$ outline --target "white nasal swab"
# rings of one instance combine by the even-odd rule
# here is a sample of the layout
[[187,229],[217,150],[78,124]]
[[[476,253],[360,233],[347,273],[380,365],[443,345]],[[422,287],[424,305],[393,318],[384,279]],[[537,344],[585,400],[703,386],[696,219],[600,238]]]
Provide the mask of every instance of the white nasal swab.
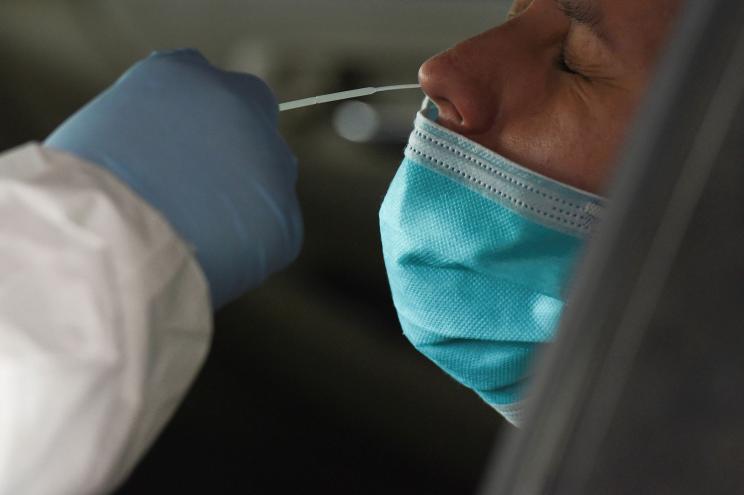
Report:
[[381,87],[369,87],[333,93],[281,103],[278,110],[283,111],[335,101],[361,97],[374,94],[379,92],[421,88],[419,84],[404,84],[402,85],[396,85]]

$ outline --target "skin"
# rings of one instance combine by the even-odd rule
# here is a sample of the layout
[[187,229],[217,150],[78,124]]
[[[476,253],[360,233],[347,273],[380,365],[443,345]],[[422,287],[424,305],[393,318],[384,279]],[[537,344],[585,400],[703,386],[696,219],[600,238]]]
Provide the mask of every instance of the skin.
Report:
[[419,77],[423,90],[438,106],[440,124],[534,171],[589,192],[598,193],[605,189],[617,155],[648,84],[682,2],[677,0],[562,0],[585,12],[592,3],[598,15],[591,25],[570,18],[560,0],[516,0],[506,23],[465,41],[425,62],[420,69]]

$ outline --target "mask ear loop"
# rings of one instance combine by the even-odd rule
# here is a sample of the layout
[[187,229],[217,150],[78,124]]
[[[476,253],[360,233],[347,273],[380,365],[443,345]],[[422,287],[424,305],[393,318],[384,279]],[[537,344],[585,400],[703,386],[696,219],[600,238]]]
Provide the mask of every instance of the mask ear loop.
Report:
[[374,94],[380,92],[393,91],[411,89],[416,89],[420,88],[420,84],[404,84],[400,85],[396,85],[380,87],[369,87],[316,96],[282,103],[279,106],[279,111],[290,110],[329,102],[362,97]]

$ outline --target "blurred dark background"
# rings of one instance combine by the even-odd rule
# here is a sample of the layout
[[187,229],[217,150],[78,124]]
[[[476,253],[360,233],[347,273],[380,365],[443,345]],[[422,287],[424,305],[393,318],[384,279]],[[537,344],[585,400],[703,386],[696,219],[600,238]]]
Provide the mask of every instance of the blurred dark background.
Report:
[[[332,494],[467,494],[475,492],[492,446],[506,426],[493,410],[418,354],[402,336],[389,295],[378,236],[377,211],[402,155],[402,149],[423,96],[417,90],[371,96],[360,102],[332,104],[281,114],[282,131],[301,162],[299,191],[305,215],[306,239],[302,255],[289,269],[217,314],[213,346],[209,359],[177,415],[119,493],[191,492],[278,494],[302,491]],[[5,75],[0,80],[0,150],[41,138],[150,50],[194,46],[220,67],[255,73],[267,80],[281,101],[366,86],[416,82],[417,68],[427,57],[502,21],[510,2],[506,0],[341,0],[61,1],[4,0],[0,6],[0,58]]]

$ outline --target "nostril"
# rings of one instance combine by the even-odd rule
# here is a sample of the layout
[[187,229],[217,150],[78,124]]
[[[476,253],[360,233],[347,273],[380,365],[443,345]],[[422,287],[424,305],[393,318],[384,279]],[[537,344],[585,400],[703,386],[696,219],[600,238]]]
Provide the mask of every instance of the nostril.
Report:
[[445,125],[453,125],[461,128],[464,124],[464,119],[454,104],[445,98],[430,97],[438,109],[438,121]]
[[456,47],[433,57],[425,62],[419,70],[419,81],[424,92],[438,107],[438,122],[449,129],[462,134],[474,134],[484,132],[493,123],[493,115],[489,104],[494,100],[489,93],[483,89],[485,85],[471,74],[456,52]]

